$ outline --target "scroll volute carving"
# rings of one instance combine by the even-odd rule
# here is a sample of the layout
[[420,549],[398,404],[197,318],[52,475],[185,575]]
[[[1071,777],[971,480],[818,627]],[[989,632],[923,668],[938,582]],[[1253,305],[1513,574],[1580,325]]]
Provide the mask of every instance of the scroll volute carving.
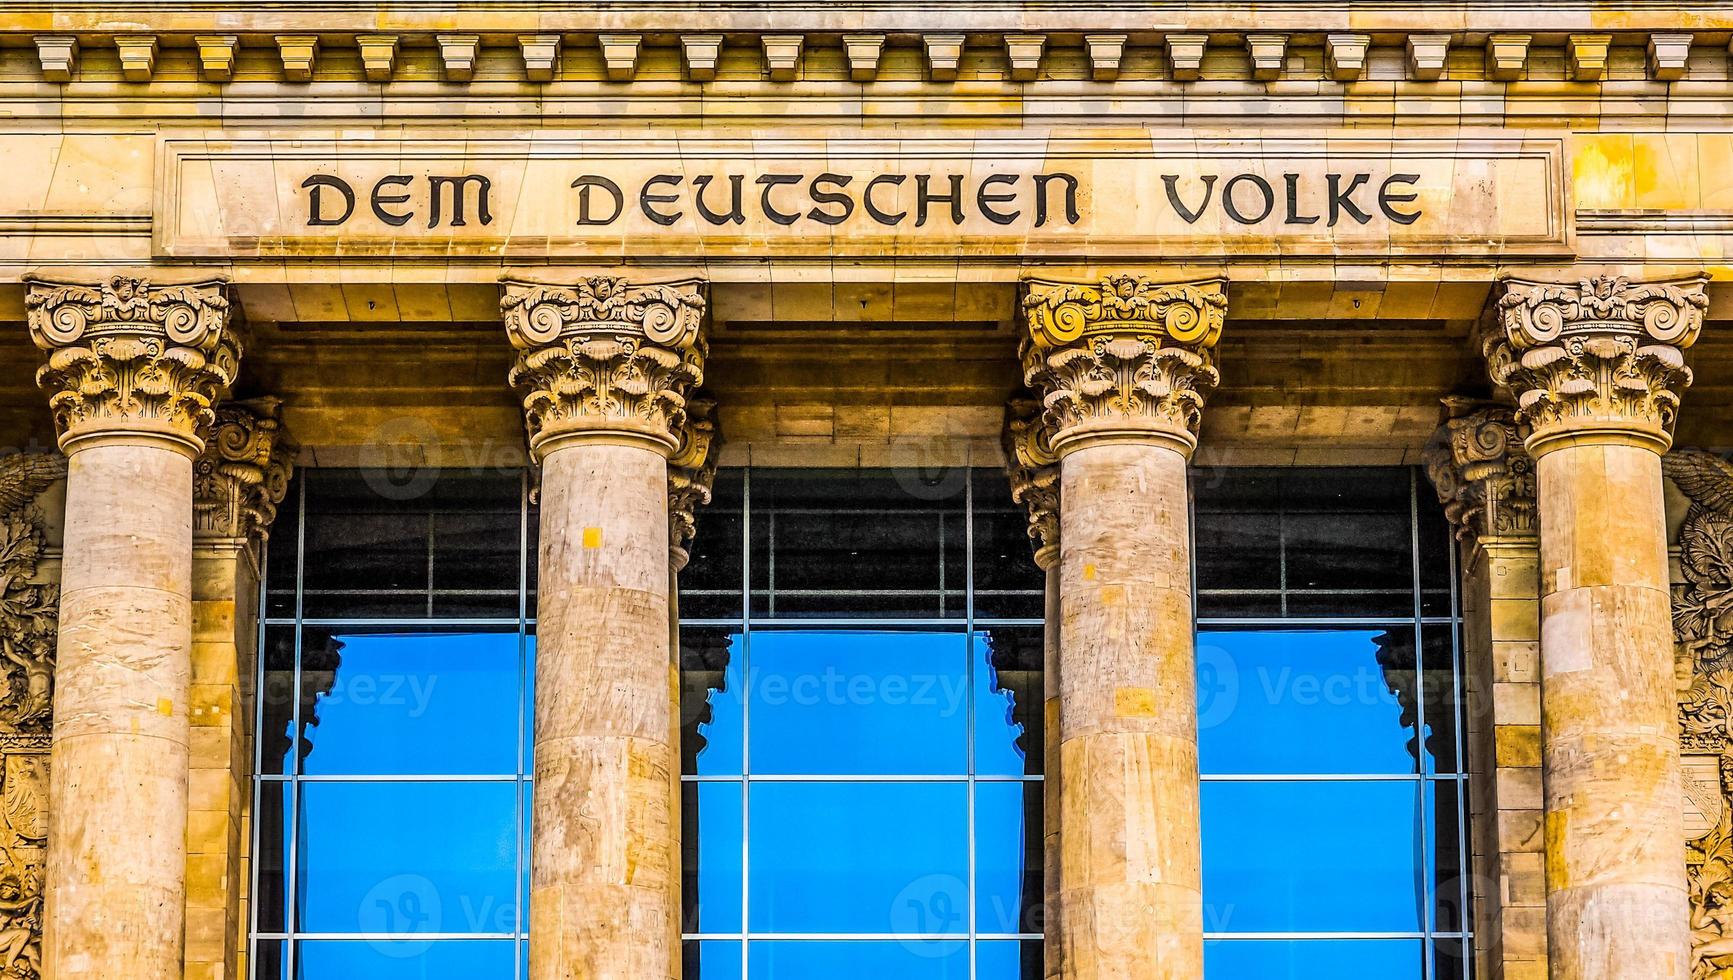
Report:
[[27,279],[26,311],[32,339],[49,357],[36,376],[40,386],[51,392],[50,406],[64,445],[73,439],[110,431],[153,431],[197,449],[197,433],[213,421],[213,408],[237,375],[242,347],[229,324],[229,305],[220,282],[155,287],[143,278],[116,274],[95,287]]
[[670,559],[675,571],[682,570],[690,559],[690,549],[697,532],[697,509],[711,502],[721,440],[716,400],[701,392],[689,399],[685,423],[679,431],[680,443],[668,464]]
[[1537,532],[1536,480],[1534,463],[1524,447],[1526,427],[1518,420],[1516,410],[1507,406],[1452,398],[1446,401],[1447,418],[1425,450],[1423,457],[1426,471],[1449,520],[1456,527],[1459,539],[1472,543],[1487,537],[1533,537]]
[[203,451],[195,465],[194,496],[194,532],[197,537],[241,540],[253,546],[264,543],[287,491],[298,449],[282,426],[280,401],[273,398],[261,398],[242,403],[229,403],[218,407]]
[[59,591],[56,585],[42,581],[38,571],[46,540],[46,519],[35,503],[40,494],[65,475],[65,459],[57,455],[23,454],[0,457],[0,651],[5,681],[0,690],[0,862],[0,976],[33,980],[40,976],[42,880],[47,840],[49,752]]
[[704,329],[705,300],[698,282],[636,285],[618,276],[594,276],[567,286],[506,281],[501,306],[508,338],[519,353],[508,380],[521,393],[532,453],[539,455],[555,440],[603,433],[646,439],[670,454],[677,450],[690,392],[702,384],[707,345]]
[[1058,460],[1051,447],[1052,432],[1047,425],[1041,404],[1035,397],[1014,397],[1007,405],[1003,436],[1003,447],[1013,500],[1025,508],[1028,521],[1027,531],[1034,548],[1035,562],[1043,569],[1050,568],[1058,557],[1060,526],[1060,476]]
[[1693,378],[1682,354],[1699,336],[1708,304],[1705,276],[1664,282],[1634,283],[1619,276],[1593,276],[1574,285],[1508,280],[1495,308],[1494,322],[1482,332],[1482,347],[1494,382],[1514,392],[1522,416],[1533,428],[1530,450],[1539,455],[1553,439],[1614,434],[1619,438],[1648,442],[1664,452],[1670,442],[1680,397]]
[[1219,280],[1159,285],[1144,276],[1121,274],[1104,277],[1097,285],[1029,280],[1023,304],[1028,333],[1023,348],[1024,382],[1040,393],[1056,451],[1063,453],[1073,441],[1130,432],[1163,437],[1188,454],[1194,446],[1205,399],[1219,381],[1214,352],[1226,318],[1225,284]]
[[1681,662],[1689,666],[1690,684],[1681,698],[1679,716],[1688,836],[1687,853],[1693,945],[1692,980],[1722,980],[1733,975],[1733,466],[1716,455],[1696,450],[1680,450],[1662,457],[1664,474],[1690,502],[1677,538],[1678,569],[1682,578],[1672,589],[1672,616]]

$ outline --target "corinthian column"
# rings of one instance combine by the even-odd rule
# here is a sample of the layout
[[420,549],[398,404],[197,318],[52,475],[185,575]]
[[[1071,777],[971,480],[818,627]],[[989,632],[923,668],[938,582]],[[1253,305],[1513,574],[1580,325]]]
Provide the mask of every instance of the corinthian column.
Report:
[[1080,980],[1199,980],[1203,971],[1195,693],[1187,472],[1205,395],[1218,381],[1213,355],[1226,312],[1222,281],[1158,286],[1139,276],[1116,275],[1095,286],[1030,281],[1024,303],[1029,333],[1024,352],[1025,381],[1042,393],[1052,450],[1060,462],[1059,648],[1060,738],[1060,913],[1064,977]]
[[1466,671],[1470,696],[1468,731],[1477,977],[1487,980],[1530,980],[1545,975],[1546,966],[1544,810],[1542,804],[1541,739],[1539,550],[1536,516],[1534,463],[1522,445],[1526,432],[1510,406],[1448,400],[1449,416],[1425,452],[1426,469],[1460,542]]
[[154,288],[139,279],[116,275],[98,287],[31,282],[26,304],[32,339],[50,355],[37,380],[46,391],[69,465],[51,759],[50,851],[47,874],[44,973],[61,979],[118,977],[181,980],[185,917],[190,684],[193,462],[204,446],[199,432],[212,421],[212,405],[235,377],[241,349],[228,330],[228,308],[219,284]]
[[191,713],[186,950],[187,975],[212,980],[233,980],[241,975],[241,953],[245,943],[243,829],[250,799],[253,726],[249,708],[256,656],[260,552],[285,494],[297,449],[283,430],[276,398],[221,405],[194,470]]
[[530,914],[530,980],[647,980],[678,976],[677,744],[670,642],[668,460],[678,447],[690,391],[702,382],[704,302],[697,283],[637,287],[618,277],[598,276],[567,287],[507,282],[502,303],[506,331],[519,356],[509,378],[523,396],[531,455],[542,467]]
[[1052,430],[1046,425],[1042,405],[1032,398],[1014,398],[1007,406],[1004,447],[1013,500],[1026,508],[1035,564],[1045,573],[1043,702],[1044,715],[1043,842],[1043,928],[1044,976],[1051,979],[1063,976],[1064,954],[1062,902],[1062,823],[1060,643],[1061,618],[1059,565],[1060,515],[1060,468],[1051,448]]
[[1681,353],[1696,340],[1707,304],[1704,279],[1634,285],[1621,278],[1595,277],[1574,286],[1508,281],[1482,343],[1493,381],[1515,393],[1536,467],[1540,532],[1541,684],[1549,974],[1554,980],[1681,980],[1690,973],[1679,746],[1660,455],[1668,449],[1680,392],[1692,379]]

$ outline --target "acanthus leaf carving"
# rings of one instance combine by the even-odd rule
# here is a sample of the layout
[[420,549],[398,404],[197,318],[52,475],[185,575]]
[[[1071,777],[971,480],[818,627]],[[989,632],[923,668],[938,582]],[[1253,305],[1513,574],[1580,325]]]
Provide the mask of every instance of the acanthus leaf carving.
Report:
[[1524,447],[1525,427],[1519,422],[1515,410],[1507,406],[1452,398],[1446,400],[1447,418],[1424,451],[1424,466],[1447,516],[1461,540],[1472,542],[1484,537],[1533,536],[1537,533],[1536,479],[1534,463]]
[[1114,274],[1093,285],[1028,280],[1023,306],[1028,332],[1022,351],[1025,384],[1042,392],[1043,406],[1057,447],[1092,434],[1136,430],[1162,435],[1188,452],[1195,443],[1205,398],[1219,381],[1214,352],[1225,321],[1226,295],[1222,280],[1158,285],[1142,275]]
[[703,329],[705,300],[698,282],[634,285],[622,277],[603,275],[580,279],[571,286],[506,281],[501,305],[507,336],[519,353],[508,380],[521,394],[533,454],[554,439],[586,432],[610,432],[637,435],[675,452],[690,390],[702,384],[707,344]]
[[229,304],[220,283],[156,286],[139,277],[115,274],[96,286],[56,283],[27,277],[26,313],[32,340],[50,356],[37,375],[38,385],[51,392],[50,407],[63,442],[102,431],[151,429],[196,447],[199,432],[213,420],[213,407],[237,377],[242,345],[229,325]]
[[1699,336],[1708,304],[1705,276],[1667,282],[1633,283],[1621,276],[1592,276],[1574,285],[1507,280],[1495,310],[1495,322],[1483,332],[1481,345],[1494,383],[1513,391],[1522,417],[1533,429],[1532,451],[1556,438],[1614,430],[1655,444],[1662,452],[1669,445],[1681,394],[1693,378],[1682,354]]
[[697,532],[697,509],[711,502],[721,437],[716,401],[703,392],[697,392],[688,400],[685,421],[679,431],[679,444],[668,463],[670,554],[671,562],[676,571],[683,569],[690,557],[690,549]]
[[1034,548],[1036,563],[1045,570],[1058,558],[1059,537],[1060,477],[1058,459],[1051,446],[1052,432],[1046,423],[1041,403],[1032,396],[1013,397],[1007,405],[1003,439],[1006,464],[1013,500],[1025,508],[1028,522],[1027,532]]
[[236,539],[255,545],[265,542],[287,490],[298,448],[284,431],[280,415],[281,403],[273,397],[238,403],[225,403],[215,409],[215,419],[194,471],[194,532],[196,537]]

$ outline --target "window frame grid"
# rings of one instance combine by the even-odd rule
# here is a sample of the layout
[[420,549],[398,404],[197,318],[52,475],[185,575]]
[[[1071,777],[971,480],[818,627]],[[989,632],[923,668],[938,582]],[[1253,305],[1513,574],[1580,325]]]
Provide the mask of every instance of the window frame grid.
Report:
[[[1424,980],[1470,980],[1473,975],[1473,942],[1467,811],[1468,781],[1462,695],[1461,616],[1456,548],[1447,524],[1443,529],[1446,539],[1441,546],[1448,563],[1448,590],[1424,588],[1419,502],[1420,481],[1418,468],[1408,467],[1409,589],[1294,589],[1307,595],[1398,595],[1405,591],[1413,597],[1411,616],[1288,616],[1286,509],[1278,512],[1279,590],[1257,589],[1194,590],[1194,637],[1210,626],[1291,628],[1342,626],[1403,626],[1414,628],[1417,762],[1414,773],[1310,774],[1232,773],[1199,774],[1200,785],[1207,783],[1302,782],[1349,783],[1408,782],[1418,787],[1416,826],[1422,882],[1428,893],[1418,932],[1343,931],[1260,931],[1203,933],[1205,943],[1274,941],[1407,940],[1421,943]],[[1452,686],[1454,771],[1428,773],[1424,762],[1428,699],[1425,628],[1449,630]],[[1427,805],[1427,792],[1442,784],[1455,784],[1457,875],[1459,930],[1439,930],[1437,919],[1443,883],[1435,881],[1436,846],[1428,847],[1428,839],[1436,841],[1436,814]],[[1278,616],[1208,617],[1197,614],[1203,597],[1219,595],[1270,595],[1281,592]],[[1462,944],[1461,975],[1438,976],[1436,960],[1443,941]],[[1192,581],[1197,582],[1197,487],[1195,471],[1189,485]],[[1448,615],[1425,612],[1425,597],[1448,592]]]
[[[429,587],[425,590],[383,590],[428,595],[428,617],[306,617],[305,598],[308,594],[341,595],[356,591],[375,596],[380,590],[305,590],[308,479],[304,471],[295,482],[295,559],[293,616],[260,616],[257,628],[259,696],[254,707],[252,857],[248,912],[247,977],[258,977],[260,944],[279,944],[283,976],[296,980],[300,943],[312,941],[367,942],[511,942],[513,980],[523,980],[523,965],[528,939],[525,879],[530,790],[533,782],[525,747],[529,713],[528,643],[535,620],[528,615],[530,472],[526,469],[518,472],[517,617],[432,617],[435,599],[449,595],[507,595],[512,589],[434,589],[432,565],[435,559],[432,515],[428,516]],[[513,930],[509,932],[315,932],[299,930],[301,788],[302,784],[390,784],[513,783],[512,829],[515,858],[512,880]],[[484,774],[440,773],[420,774],[306,774],[301,771],[303,637],[306,628],[427,631],[471,628],[516,632],[518,690],[514,752],[516,773]],[[284,773],[263,773],[265,640],[272,627],[292,629],[293,655],[290,689],[290,763]],[[283,787],[283,930],[260,930],[260,886],[264,852],[261,813],[264,787],[273,782]],[[266,610],[271,593],[268,572],[259,576],[259,610]],[[267,540],[264,567],[269,568],[269,544]]]
[[[255,735],[253,805],[258,814],[266,782],[286,783],[284,933],[260,932],[261,826],[254,818],[248,943],[249,973],[255,972],[260,941],[282,943],[285,974],[294,978],[298,942],[310,940],[512,941],[514,978],[521,980],[523,946],[528,940],[522,881],[527,859],[522,831],[529,818],[529,791],[533,783],[524,746],[531,704],[520,694],[518,714],[518,774],[378,775],[302,775],[295,745],[294,773],[262,773],[263,740]],[[731,782],[742,785],[741,931],[737,933],[682,932],[682,942],[733,941],[741,944],[742,970],[748,969],[751,941],[880,941],[926,939],[969,943],[971,979],[975,977],[979,941],[1041,941],[1041,933],[979,933],[976,928],[975,783],[1042,783],[1042,774],[975,774],[973,650],[967,657],[968,775],[894,775],[752,774],[750,768],[750,710],[742,713],[742,775],[681,775],[681,783]],[[747,927],[750,823],[748,785],[752,782],[966,782],[969,813],[969,931],[964,934],[790,933],[754,932]],[[321,782],[394,782],[514,782],[517,786],[516,932],[510,933],[297,933],[299,784]],[[1423,751],[1428,697],[1425,628],[1449,630],[1456,771],[1406,774],[1200,774],[1200,782],[1414,781],[1422,790],[1417,821],[1425,882],[1431,892],[1421,932],[1315,931],[1204,933],[1204,941],[1411,940],[1423,943],[1425,980],[1457,980],[1434,975],[1440,940],[1462,944],[1464,977],[1472,975],[1472,897],[1468,869],[1467,735],[1462,716],[1462,647],[1458,556],[1451,540],[1442,545],[1449,564],[1448,589],[1423,589],[1418,470],[1408,469],[1412,616],[1197,616],[1195,608],[1203,595],[1281,594],[1281,610],[1287,610],[1287,590],[1194,590],[1195,630],[1216,626],[1295,628],[1348,625],[1414,627],[1418,738]],[[754,589],[752,579],[752,468],[750,456],[742,471],[740,616],[683,619],[683,626],[738,629],[742,638],[742,666],[750,671],[751,634],[755,629],[962,629],[959,637],[972,644],[976,630],[985,627],[1041,627],[1042,619],[1025,617],[975,617],[975,468],[972,459],[964,461],[964,617],[944,617],[948,597],[959,590],[940,587],[940,617],[784,617],[753,614],[752,601],[775,588]],[[529,604],[529,473],[523,471],[519,499],[518,617],[306,617],[305,600],[307,480],[297,480],[294,615],[258,617],[258,641],[262,652],[268,627],[294,627],[291,725],[298,741],[300,728],[303,628],[516,628],[519,640],[519,676],[528,688],[528,642],[537,621]],[[1437,928],[1437,882],[1432,881],[1433,850],[1425,845],[1436,815],[1425,804],[1425,789],[1435,784],[1455,784],[1460,930]],[[1397,589],[1300,590],[1317,595],[1401,594]],[[1448,615],[1424,612],[1425,597],[1448,591]],[[1196,582],[1196,492],[1190,495],[1193,578]],[[260,575],[260,610],[271,594],[268,576]],[[255,733],[263,733],[263,697],[255,707]],[[1280,540],[1282,582],[1286,583],[1286,534]],[[1034,590],[989,590],[989,595],[1035,595]],[[842,590],[810,590],[812,594],[848,594]],[[460,590],[503,595],[509,590]]]
[[[963,589],[950,588],[945,537],[935,542],[940,564],[939,589],[908,590],[923,596],[937,596],[939,617],[873,616],[808,617],[775,615],[775,598],[779,591],[802,595],[851,595],[848,590],[780,590],[776,588],[774,509],[759,517],[769,522],[764,587],[754,588],[753,507],[753,472],[750,454],[741,471],[741,614],[737,617],[682,619],[681,627],[739,629],[742,672],[751,677],[753,633],[833,630],[926,630],[953,633],[965,647],[965,772],[961,774],[756,774],[752,770],[750,702],[743,706],[741,728],[741,774],[714,775],[681,774],[681,784],[724,783],[741,787],[740,895],[740,929],[735,932],[681,931],[682,946],[706,942],[737,942],[740,947],[742,976],[749,976],[753,942],[937,941],[967,943],[970,980],[977,980],[980,942],[1042,941],[1043,933],[978,931],[978,860],[976,784],[1031,784],[1043,782],[1042,774],[981,774],[976,772],[975,635],[981,627],[1041,628],[1041,618],[975,618],[975,466],[971,455],[963,459]],[[967,834],[966,931],[961,933],[779,932],[750,929],[751,890],[751,787],[753,783],[939,783],[965,786]],[[952,595],[962,595],[962,616],[948,615]],[[943,528],[955,517],[955,507],[937,508]],[[765,603],[762,614],[753,609],[754,599]],[[874,589],[873,594],[891,594],[897,590]]]

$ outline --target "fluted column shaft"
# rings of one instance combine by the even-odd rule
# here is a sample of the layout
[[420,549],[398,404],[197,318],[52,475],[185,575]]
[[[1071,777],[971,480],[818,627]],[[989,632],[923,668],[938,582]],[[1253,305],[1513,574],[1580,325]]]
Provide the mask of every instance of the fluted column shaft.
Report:
[[1679,392],[1691,381],[1680,352],[1696,339],[1707,303],[1701,280],[1668,284],[1628,284],[1624,280],[1594,279],[1573,287],[1511,282],[1499,303],[1497,324],[1485,341],[1494,380],[1515,392],[1531,432],[1526,445],[1536,464],[1540,534],[1541,684],[1549,974],[1555,980],[1681,980],[1690,973],[1681,776],[1660,454],[1667,449]]
[[530,980],[659,980],[679,975],[678,758],[670,608],[669,457],[678,448],[688,392],[702,380],[702,299],[695,287],[637,287],[613,277],[596,277],[569,287],[508,283],[502,305],[509,337],[520,353],[511,380],[523,392],[531,449],[542,468],[534,746],[535,788],[531,847]]
[[153,288],[138,280],[116,276],[99,288],[33,283],[27,300],[32,337],[50,356],[37,378],[48,391],[68,463],[66,512],[51,762],[44,972],[57,978],[181,980],[185,923],[189,721],[191,672],[193,463],[214,401],[232,380],[240,351],[226,336],[226,306],[216,286]]
[[1225,306],[1220,282],[1161,287],[1136,276],[1112,276],[1097,286],[1031,283],[1025,305],[1032,335],[1024,359],[1026,380],[1041,393],[1059,469],[1058,653],[1061,976],[1078,980],[1199,980],[1202,975],[1201,861],[1187,467],[1205,395],[1216,383],[1213,353]]

